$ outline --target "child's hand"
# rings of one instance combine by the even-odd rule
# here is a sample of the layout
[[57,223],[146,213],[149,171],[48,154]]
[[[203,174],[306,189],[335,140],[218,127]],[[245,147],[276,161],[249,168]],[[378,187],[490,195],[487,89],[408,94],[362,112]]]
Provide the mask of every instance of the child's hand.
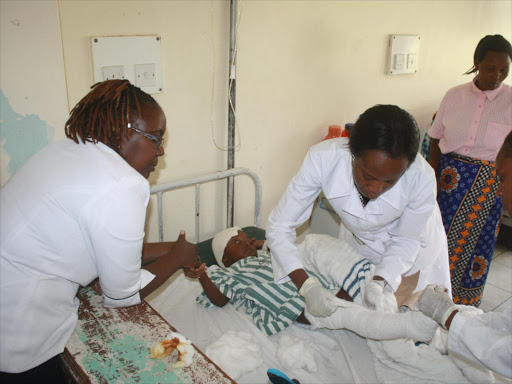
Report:
[[190,278],[197,279],[204,273],[205,273],[207,268],[205,263],[201,263],[198,267],[183,268],[185,276]]

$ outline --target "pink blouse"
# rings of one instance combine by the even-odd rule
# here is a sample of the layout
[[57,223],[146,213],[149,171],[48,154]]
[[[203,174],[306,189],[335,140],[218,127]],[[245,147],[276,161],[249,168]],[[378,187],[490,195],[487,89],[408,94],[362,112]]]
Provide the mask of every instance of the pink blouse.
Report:
[[428,133],[433,139],[439,139],[439,146],[442,154],[454,153],[482,160],[494,161],[506,137],[512,130],[512,88],[504,83],[497,89],[490,91],[480,91],[472,80],[471,82],[450,89],[443,98],[434,122]]

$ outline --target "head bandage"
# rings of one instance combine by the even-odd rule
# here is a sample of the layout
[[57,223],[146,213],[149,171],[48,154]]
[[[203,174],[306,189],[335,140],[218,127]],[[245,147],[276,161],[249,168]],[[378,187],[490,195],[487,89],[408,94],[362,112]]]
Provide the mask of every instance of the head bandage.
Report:
[[220,267],[225,268],[225,266],[222,260],[225,249],[229,241],[232,237],[237,235],[239,230],[242,230],[237,226],[235,226],[218,233],[212,240],[212,249],[217,263]]

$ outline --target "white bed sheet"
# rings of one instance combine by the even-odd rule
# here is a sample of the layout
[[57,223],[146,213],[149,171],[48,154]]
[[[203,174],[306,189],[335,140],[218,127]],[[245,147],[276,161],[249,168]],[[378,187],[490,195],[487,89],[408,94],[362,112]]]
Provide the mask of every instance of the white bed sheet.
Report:
[[[203,291],[199,281],[186,278],[181,271],[145,300],[154,308],[173,326],[204,352],[207,346],[218,339],[229,330],[248,332],[253,335],[253,341],[260,345],[263,352],[263,365],[253,371],[241,376],[236,381],[240,383],[269,383],[266,372],[270,368],[276,368],[286,373],[289,377],[298,379],[301,384],[314,383],[377,383],[372,354],[366,344],[366,340],[349,331],[341,330],[337,331],[325,330],[313,331],[303,326],[294,324],[282,332],[269,337],[265,335],[255,326],[247,315],[236,310],[230,305],[222,308],[215,307],[206,309],[194,300]],[[317,372],[311,373],[303,369],[287,370],[282,366],[277,357],[277,353],[280,337],[285,334],[303,340],[314,349]]]

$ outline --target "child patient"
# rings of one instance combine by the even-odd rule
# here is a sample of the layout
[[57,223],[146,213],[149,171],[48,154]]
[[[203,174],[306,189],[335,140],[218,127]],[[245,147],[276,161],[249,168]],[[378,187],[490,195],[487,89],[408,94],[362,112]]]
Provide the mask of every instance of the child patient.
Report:
[[328,318],[316,318],[308,313],[304,316],[305,302],[294,284],[290,282],[279,284],[274,283],[271,256],[263,241],[252,239],[237,227],[233,227],[221,232],[214,237],[212,244],[214,255],[220,268],[211,267],[207,275],[205,264],[184,271],[187,277],[199,279],[204,291],[196,300],[206,307],[216,306],[223,307],[229,302],[239,310],[243,310],[250,315],[256,326],[268,336],[283,330],[295,321],[308,324],[312,323],[313,328],[348,329],[357,333],[361,336],[377,340],[389,340],[401,338],[411,338],[415,340],[426,341],[431,339],[437,327],[436,323],[418,311],[399,313],[393,293],[389,291],[380,308],[367,309],[363,299],[366,282],[372,280],[375,269],[374,265],[359,255],[344,241],[325,235],[309,234],[298,247],[304,266],[309,275],[315,277],[325,288],[337,292],[337,297],[341,299],[339,309]]
[[[185,276],[193,278],[198,278],[204,291],[196,300],[207,308],[213,305],[223,307],[230,301],[236,308],[245,310],[251,317],[256,326],[267,335],[271,335],[281,331],[295,321],[309,324],[303,313],[305,306],[304,298],[299,293],[293,282],[278,284],[274,283],[273,273],[270,253],[264,245],[264,241],[252,239],[244,232],[237,227],[232,227],[217,234],[212,241],[212,246],[215,258],[221,268],[215,269],[211,268],[211,273],[207,275],[205,263],[194,269],[185,269]],[[314,271],[308,270],[309,274],[317,279],[325,288],[336,291],[338,297],[349,301],[353,300],[344,289],[340,289],[340,285],[322,276]]]

